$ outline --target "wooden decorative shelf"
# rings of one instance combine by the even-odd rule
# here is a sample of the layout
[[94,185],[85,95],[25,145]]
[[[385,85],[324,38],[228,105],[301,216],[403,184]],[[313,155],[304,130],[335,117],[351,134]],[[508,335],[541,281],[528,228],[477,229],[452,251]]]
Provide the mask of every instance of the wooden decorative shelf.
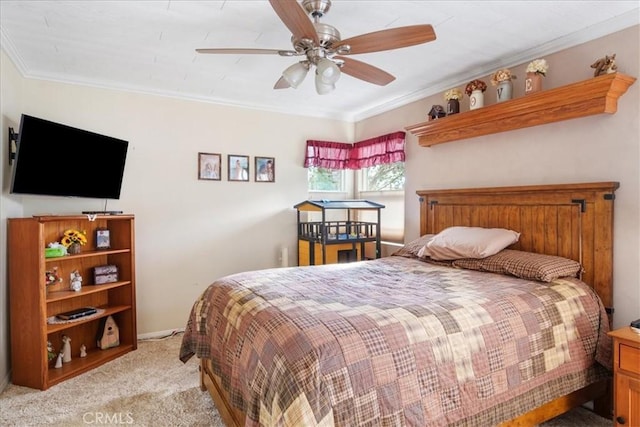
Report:
[[52,302],[75,298],[79,296],[102,292],[107,290],[124,286],[131,284],[131,281],[120,281],[107,284],[97,285],[83,285],[80,291],[67,290],[63,291],[56,291],[48,292],[46,298],[46,303]]
[[553,89],[546,90],[508,101],[410,126],[405,129],[418,137],[419,145],[427,147],[438,144],[485,135],[603,113],[614,114],[617,110],[617,101],[637,79],[621,73],[612,73]]
[[47,383],[51,386],[77,375],[77,371],[88,371],[129,352],[135,350],[136,347],[132,345],[122,344],[120,346],[104,350],[95,349],[87,351],[87,357],[81,358],[75,355],[71,362],[63,364],[62,368],[56,369],[48,369],[47,374]]
[[107,307],[97,307],[106,310],[103,312],[96,316],[88,316],[73,322],[67,323],[61,323],[51,324],[47,323],[47,334],[50,334],[72,328],[83,324],[84,323],[90,322],[127,310],[131,309],[131,306],[111,306]]
[[57,257],[53,257],[45,258],[45,263],[51,263],[64,262],[68,260],[77,260],[78,258],[82,258],[104,256],[115,254],[125,253],[129,253],[131,249],[128,248],[124,249],[120,249],[98,250],[86,250],[78,254],[71,254],[63,256]]

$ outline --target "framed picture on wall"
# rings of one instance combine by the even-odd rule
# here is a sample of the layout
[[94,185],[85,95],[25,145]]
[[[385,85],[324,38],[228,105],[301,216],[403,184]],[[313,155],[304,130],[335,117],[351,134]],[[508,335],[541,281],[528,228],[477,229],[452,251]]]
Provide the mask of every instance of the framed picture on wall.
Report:
[[203,180],[221,180],[221,154],[215,153],[204,153],[200,152],[202,153],[198,153],[198,179]]
[[271,157],[261,157],[255,156],[255,182],[275,182],[275,158]]
[[228,155],[228,181],[242,181],[249,182],[249,156],[239,155]]

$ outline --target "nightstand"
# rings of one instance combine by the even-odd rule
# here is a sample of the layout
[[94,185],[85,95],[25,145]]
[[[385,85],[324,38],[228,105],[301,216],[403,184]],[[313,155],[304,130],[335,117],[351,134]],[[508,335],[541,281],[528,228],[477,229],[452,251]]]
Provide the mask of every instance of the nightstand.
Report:
[[614,370],[614,424],[616,427],[621,426],[640,426],[640,334],[636,333],[628,326],[608,333],[613,338],[614,352],[614,358],[613,362]]

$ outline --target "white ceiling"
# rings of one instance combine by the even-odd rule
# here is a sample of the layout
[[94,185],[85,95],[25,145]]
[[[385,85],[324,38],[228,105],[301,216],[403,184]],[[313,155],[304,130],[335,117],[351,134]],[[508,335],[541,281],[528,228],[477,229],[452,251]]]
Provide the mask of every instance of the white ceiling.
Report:
[[[335,91],[327,95],[316,95],[312,77],[308,77],[298,89],[273,90],[273,86],[285,68],[299,60],[275,55],[207,55],[195,53],[195,48],[227,48],[291,49],[290,33],[266,0],[184,1],[91,1],[87,0],[55,1],[0,0],[0,26],[2,47],[25,77],[149,93],[303,115],[358,120],[447,89],[505,66],[512,66],[638,24],[640,13],[640,1],[370,1],[334,0],[331,9],[320,21],[338,28],[343,39],[383,29],[418,24],[432,24],[438,38],[433,42],[395,50],[352,56],[395,75],[397,79],[383,88],[343,74]],[[607,52],[594,52],[595,59]]]

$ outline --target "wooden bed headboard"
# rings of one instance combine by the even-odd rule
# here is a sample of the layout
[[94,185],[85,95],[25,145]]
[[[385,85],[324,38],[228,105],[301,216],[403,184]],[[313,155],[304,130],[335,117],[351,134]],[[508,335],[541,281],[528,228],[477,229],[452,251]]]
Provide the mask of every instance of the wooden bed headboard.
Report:
[[582,280],[594,288],[602,300],[610,315],[613,311],[613,210],[614,192],[619,186],[619,182],[600,182],[594,183],[458,189],[446,190],[417,190],[420,200],[420,235],[437,233],[450,226],[471,226],[512,229],[521,233],[520,240],[509,248],[538,253],[561,256],[581,262],[584,268]]

